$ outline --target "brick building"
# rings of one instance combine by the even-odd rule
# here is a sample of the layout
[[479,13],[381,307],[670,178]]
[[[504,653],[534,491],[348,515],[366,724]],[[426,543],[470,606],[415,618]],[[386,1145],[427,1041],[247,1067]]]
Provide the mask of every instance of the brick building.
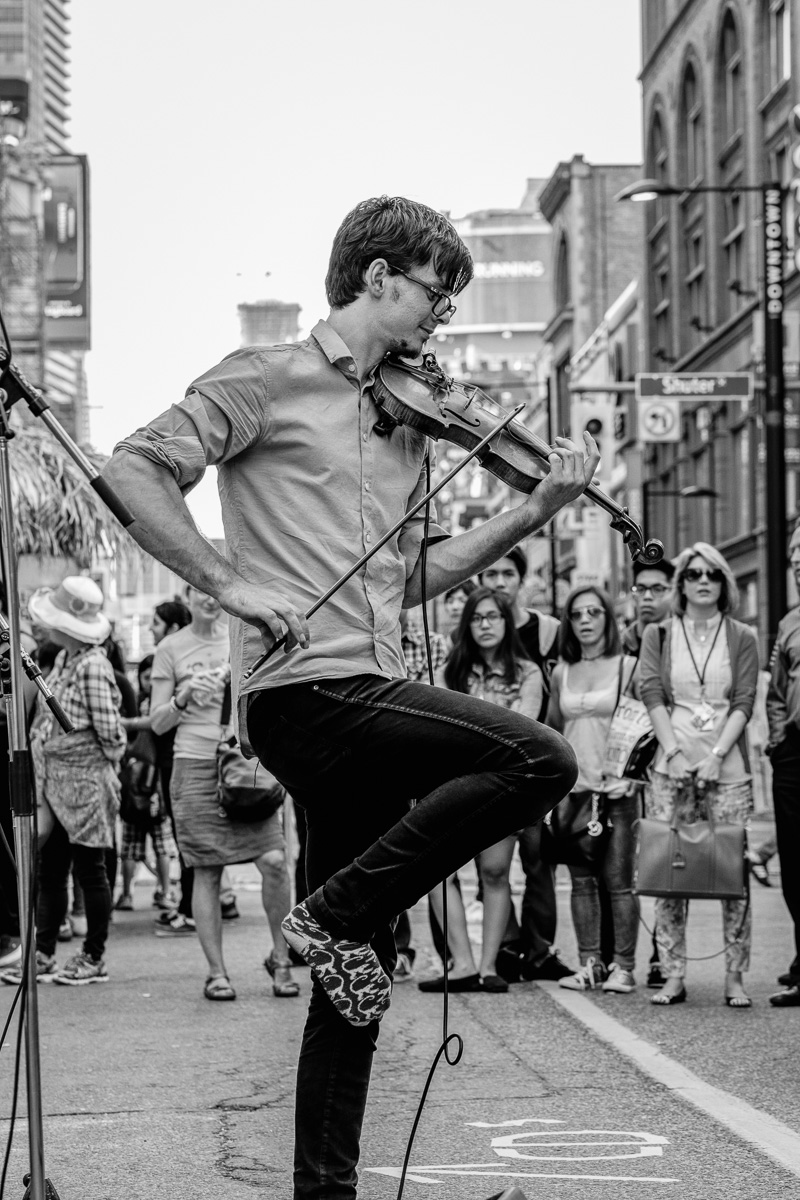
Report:
[[[688,191],[640,206],[646,209],[644,294],[646,371],[751,371],[763,377],[762,260],[762,200],[759,192],[736,191],[737,185],[756,186],[772,180],[785,187],[785,354],[787,383],[786,495],[788,517],[798,516],[798,375],[800,371],[800,276],[795,265],[795,202],[788,187],[795,173],[790,155],[798,139],[790,117],[800,98],[798,80],[800,3],[796,0],[698,0],[690,5],[676,0],[642,0],[645,177]],[[743,593],[743,617],[764,626],[766,612],[765,451],[759,392],[754,404],[716,403],[681,404],[681,441],[645,448],[643,470],[650,497],[650,522],[671,553],[700,538],[716,544],[732,565]],[[698,487],[714,493],[710,497],[658,496]],[[722,194],[690,194],[702,186],[726,189]]]
[[[615,203],[617,192],[641,178],[642,168],[636,164],[590,164],[580,155],[559,164],[539,195],[542,212],[551,225],[553,273],[551,315],[544,332],[539,374],[550,379],[552,431],[580,437],[586,427],[596,436],[603,454],[598,484],[611,494],[623,488],[625,475],[618,472],[616,411],[619,398],[608,388],[614,380],[626,379],[637,366],[639,329],[637,284],[642,272],[643,214],[640,207]],[[617,535],[609,531],[609,517],[588,501],[562,512],[555,524],[557,598],[560,604],[572,584],[590,582],[616,590],[623,576]],[[597,384],[598,391],[571,392],[574,383]]]

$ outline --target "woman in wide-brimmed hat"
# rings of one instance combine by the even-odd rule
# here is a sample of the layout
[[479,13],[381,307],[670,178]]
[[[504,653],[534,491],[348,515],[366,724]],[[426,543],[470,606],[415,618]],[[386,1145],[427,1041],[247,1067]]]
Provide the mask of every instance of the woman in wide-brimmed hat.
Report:
[[[86,576],[68,576],[55,588],[37,590],[27,603],[32,620],[50,631],[50,639],[62,648],[47,683],[75,729],[67,737],[44,704],[40,704],[32,726],[31,744],[36,780],[41,844],[40,891],[37,926],[37,972],[40,978],[74,986],[108,980],[104,957],[112,901],[104,862],[105,848],[113,844],[114,824],[120,801],[117,768],[127,744],[118,709],[120,697],[111,665],[101,645],[110,632],[110,622],[102,612],[103,596],[98,586]],[[71,866],[84,892],[88,930],[82,949],[59,971],[54,960],[57,935],[67,911],[67,881]],[[16,983],[14,970],[2,975],[4,982]]]

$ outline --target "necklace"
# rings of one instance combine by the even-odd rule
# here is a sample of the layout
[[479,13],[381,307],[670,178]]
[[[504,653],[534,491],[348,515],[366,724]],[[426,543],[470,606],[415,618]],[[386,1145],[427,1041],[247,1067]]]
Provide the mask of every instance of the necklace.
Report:
[[588,662],[595,661],[604,656],[603,651],[599,653],[591,656],[584,653],[582,653],[582,661],[586,661]]

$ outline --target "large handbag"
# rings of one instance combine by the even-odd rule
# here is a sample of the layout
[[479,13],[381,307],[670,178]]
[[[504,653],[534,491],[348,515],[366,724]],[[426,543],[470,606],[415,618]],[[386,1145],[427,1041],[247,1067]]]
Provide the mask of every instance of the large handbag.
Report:
[[126,823],[141,827],[148,827],[152,819],[153,796],[158,794],[157,765],[157,750],[155,736],[150,730],[141,730],[128,750],[120,771],[120,816]]
[[644,780],[655,755],[658,744],[646,706],[639,699],[623,694],[622,681],[623,665],[621,661],[618,698],[606,741],[603,766],[604,777],[639,781]]
[[580,791],[570,793],[545,817],[542,824],[541,851],[542,859],[551,865],[560,864],[598,868],[605,854],[610,832],[610,827],[602,792]]
[[[232,821],[243,823],[254,823],[265,820],[279,810],[286,797],[286,791],[275,776],[256,760],[245,758],[235,738],[230,737],[220,742],[217,749],[217,797],[220,813]],[[223,699],[221,722],[225,728],[230,718],[231,706],[230,684],[227,683]]]
[[676,798],[670,822],[645,818],[638,821],[634,877],[634,890],[638,895],[691,899],[741,900],[746,897],[745,840],[745,827],[714,821],[709,802],[705,801],[707,819],[688,824],[680,823],[678,816],[679,806]]

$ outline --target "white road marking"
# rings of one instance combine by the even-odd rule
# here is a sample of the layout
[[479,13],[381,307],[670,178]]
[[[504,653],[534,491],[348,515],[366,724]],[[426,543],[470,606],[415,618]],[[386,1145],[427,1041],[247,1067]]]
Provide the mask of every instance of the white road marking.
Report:
[[[532,1161],[575,1163],[661,1155],[663,1146],[669,1144],[666,1138],[644,1132],[597,1130],[533,1130],[529,1129],[492,1138],[491,1146],[497,1156]],[[676,1177],[619,1176],[560,1172],[518,1171],[508,1170],[512,1164],[492,1162],[409,1166],[406,1180],[424,1183],[435,1183],[437,1177],[463,1176],[535,1179],[576,1179],[594,1181],[665,1183],[680,1182]],[[635,1145],[639,1150],[633,1154],[569,1155],[550,1155],[538,1152],[546,1148],[597,1148]],[[519,1127],[533,1123],[565,1125],[563,1120],[526,1118],[493,1125],[482,1122],[465,1122],[467,1126],[483,1128]],[[402,1177],[402,1167],[377,1167],[364,1170],[396,1178]],[[611,1141],[564,1141],[564,1136],[582,1138],[586,1135],[593,1137],[600,1135],[612,1137]],[[533,1148],[536,1153],[525,1153],[517,1147],[520,1141],[527,1150]]]
[[[500,1170],[494,1169],[496,1164],[455,1164],[436,1166],[410,1166],[405,1180],[423,1183],[440,1183],[442,1178],[463,1176],[535,1179],[572,1179],[581,1181],[655,1183],[677,1183],[680,1179],[667,1177],[625,1176],[581,1174],[530,1172]],[[383,1167],[379,1168],[364,1168],[365,1171],[399,1179],[402,1173],[402,1167]],[[417,1172],[436,1172],[441,1178],[435,1178]]]
[[554,1001],[622,1055],[630,1059],[648,1075],[764,1153],[796,1177],[800,1178],[800,1135],[782,1122],[732,1095],[706,1082],[620,1022],[605,1013],[589,999],[578,993],[559,988],[556,983],[538,981],[538,986],[547,992]]

